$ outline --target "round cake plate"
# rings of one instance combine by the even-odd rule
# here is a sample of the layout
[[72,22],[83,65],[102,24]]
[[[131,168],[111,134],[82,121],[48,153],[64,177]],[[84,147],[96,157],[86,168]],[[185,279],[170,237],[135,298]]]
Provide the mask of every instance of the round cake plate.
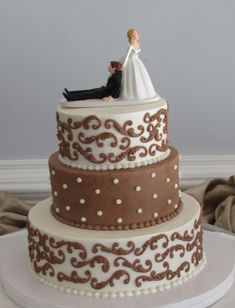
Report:
[[29,268],[29,264],[27,248],[27,241],[26,230],[10,235],[3,237],[0,242],[0,276],[2,287],[7,295],[19,306],[25,308],[72,308],[76,307],[91,308],[95,307],[98,308],[121,307],[136,308],[150,307],[179,308],[193,307],[198,308],[210,306],[221,298],[228,292],[234,281],[234,257],[227,244],[223,241],[223,237],[219,234],[204,231],[204,249],[207,259],[207,263],[202,271],[193,278],[176,287],[149,295],[143,295],[131,297],[119,298],[99,298],[71,295],[57,291],[42,284],[31,275]]
[[72,101],[68,102],[67,100],[63,99],[60,101],[60,105],[65,108],[90,108],[109,107],[131,106],[133,106],[147,104],[154,103],[158,101],[162,98],[158,95],[154,96],[154,97],[146,99],[130,100],[114,99],[108,102],[104,101],[100,99],[92,99],[76,101]]

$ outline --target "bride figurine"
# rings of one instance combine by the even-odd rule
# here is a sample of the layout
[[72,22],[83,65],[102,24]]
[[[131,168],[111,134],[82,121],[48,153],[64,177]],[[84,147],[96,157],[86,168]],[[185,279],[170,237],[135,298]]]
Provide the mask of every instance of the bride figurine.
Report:
[[139,39],[139,35],[136,29],[129,29],[127,33],[128,40],[130,44],[128,51],[122,62],[122,75],[121,98],[122,100],[149,99],[147,98],[160,97],[155,91],[153,86],[149,75],[143,63],[140,59],[138,55],[141,49],[140,48]]

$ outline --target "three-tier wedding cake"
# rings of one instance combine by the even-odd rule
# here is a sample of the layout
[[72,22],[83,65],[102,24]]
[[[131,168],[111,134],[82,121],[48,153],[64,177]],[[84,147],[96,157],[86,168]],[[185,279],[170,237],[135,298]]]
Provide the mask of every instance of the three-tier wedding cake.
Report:
[[118,106],[118,100],[107,105],[82,108],[57,107],[57,120],[59,151],[51,155],[49,163],[52,197],[39,203],[30,210],[28,221],[28,244],[32,273],[41,281],[53,288],[74,294],[105,297],[114,296],[127,296],[152,293],[176,285],[198,273],[205,263],[202,245],[201,208],[197,201],[186,194],[181,194],[179,187],[179,156],[177,150],[168,144],[168,104],[163,98],[156,97],[135,105],[132,97],[132,105]]

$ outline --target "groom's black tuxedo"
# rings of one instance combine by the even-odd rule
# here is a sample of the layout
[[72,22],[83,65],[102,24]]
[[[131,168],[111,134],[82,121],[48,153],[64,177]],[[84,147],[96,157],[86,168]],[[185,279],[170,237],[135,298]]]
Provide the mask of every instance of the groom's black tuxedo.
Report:
[[120,94],[121,84],[122,73],[123,72],[119,71],[113,74],[108,78],[106,86],[101,86],[100,88],[96,88],[87,90],[69,91],[66,93],[64,95],[68,101],[73,101],[91,99],[100,99],[104,97],[112,96],[114,98],[118,98]]

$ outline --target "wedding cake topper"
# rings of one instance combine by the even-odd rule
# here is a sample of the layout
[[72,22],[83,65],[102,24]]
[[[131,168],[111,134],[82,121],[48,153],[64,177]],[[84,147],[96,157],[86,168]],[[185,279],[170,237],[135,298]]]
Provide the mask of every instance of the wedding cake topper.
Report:
[[158,96],[155,91],[148,73],[143,63],[140,59],[138,55],[140,53],[139,32],[135,29],[129,29],[127,33],[128,41],[130,45],[122,63],[123,67],[122,85],[121,89],[121,93],[120,97],[124,100],[133,100],[146,99]]
[[[127,36],[129,44],[129,47],[125,56],[119,61],[111,61],[108,70],[110,74],[106,86],[100,86],[102,87],[86,90],[69,91],[66,87],[64,90],[63,94],[68,102],[95,99],[101,100],[105,102],[116,100],[118,99],[118,102],[127,103],[132,101],[155,100],[159,100],[160,96],[155,91],[149,75],[143,63],[139,57],[140,50],[139,34],[136,29],[132,28],[127,31]],[[80,105],[78,101],[78,108]]]
[[120,63],[116,61],[111,61],[108,67],[108,71],[110,72],[110,77],[108,78],[106,86],[100,86],[102,87],[87,90],[69,91],[65,87],[63,94],[67,101],[74,101],[92,99],[101,99],[105,101],[108,101],[119,97],[120,93],[121,83],[122,70],[121,72],[122,67],[121,63]]

